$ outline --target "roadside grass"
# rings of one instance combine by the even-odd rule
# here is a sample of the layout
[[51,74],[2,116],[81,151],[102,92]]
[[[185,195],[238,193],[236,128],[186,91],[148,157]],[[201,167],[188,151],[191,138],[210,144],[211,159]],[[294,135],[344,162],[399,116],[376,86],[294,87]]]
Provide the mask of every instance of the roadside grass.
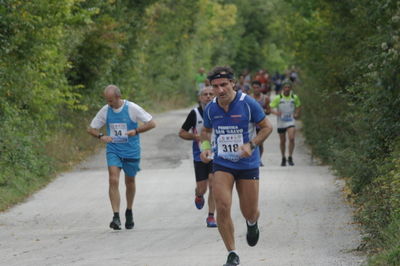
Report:
[[372,256],[369,260],[368,264],[372,266],[379,266],[383,265],[396,266],[400,265],[400,219],[396,218],[382,233],[382,238],[377,245],[378,246],[376,250],[378,254]]
[[91,137],[86,133],[86,129],[89,119],[81,118],[74,118],[76,124],[73,128],[55,131],[46,143],[42,143],[42,147],[35,151],[33,156],[18,158],[11,164],[5,165],[1,172],[2,178],[7,181],[0,185],[0,211],[3,211],[14,205],[23,201],[30,196],[36,191],[44,187],[56,177],[60,173],[71,169],[88,156],[92,154],[100,147],[100,143]]

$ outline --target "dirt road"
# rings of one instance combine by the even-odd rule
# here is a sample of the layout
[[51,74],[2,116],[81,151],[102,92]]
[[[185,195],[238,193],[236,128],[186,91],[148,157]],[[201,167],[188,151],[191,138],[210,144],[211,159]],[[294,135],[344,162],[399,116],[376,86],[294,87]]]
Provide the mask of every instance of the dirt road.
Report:
[[[198,211],[193,204],[194,176],[190,150],[191,142],[178,139],[177,133],[189,110],[185,109],[154,116],[158,127],[152,131],[142,135],[143,156],[142,169],[137,178],[137,193],[134,205],[135,228],[131,230],[112,231],[108,227],[112,214],[107,194],[107,182],[108,176],[103,152],[79,166],[76,170],[59,176],[55,181],[23,203],[0,215],[0,265],[86,265],[107,266],[111,265],[152,266],[207,266],[222,265],[226,258],[226,251],[217,229],[205,228],[206,208]],[[240,213],[235,192],[232,215],[235,224],[236,246],[244,266],[272,265],[360,265],[364,258],[352,251],[360,244],[360,232],[352,223],[352,210],[345,202],[341,193],[341,182],[334,177],[325,166],[319,166],[313,163],[301,137],[298,136],[294,158],[296,165],[292,167],[280,167],[278,135],[275,131],[266,142],[263,160],[265,167],[260,168],[260,202],[261,216],[259,222],[261,234],[258,245],[252,248],[247,246],[245,238],[246,229],[245,222]],[[124,193],[122,181],[120,192]],[[121,210],[126,208],[123,200]],[[270,120],[275,124],[275,116]]]

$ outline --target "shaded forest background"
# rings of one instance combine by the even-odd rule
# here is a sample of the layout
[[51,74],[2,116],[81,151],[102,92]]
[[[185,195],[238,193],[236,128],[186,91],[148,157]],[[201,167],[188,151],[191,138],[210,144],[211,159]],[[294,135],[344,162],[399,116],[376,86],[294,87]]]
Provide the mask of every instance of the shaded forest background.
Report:
[[300,71],[301,83],[295,88],[304,105],[304,134],[314,153],[325,163],[331,165],[338,176],[346,178],[352,199],[358,208],[355,217],[363,227],[365,234],[365,250],[370,252],[370,265],[397,265],[400,261],[400,73],[400,3],[393,0],[336,1],[324,0],[173,0],[59,0],[38,0],[32,1],[0,0],[0,209],[6,209],[49,182],[58,172],[71,166],[93,151],[96,141],[86,135],[85,131],[90,119],[103,104],[102,91],[107,84],[116,84],[123,89],[123,96],[153,111],[182,107],[194,101],[194,77],[199,66],[209,69],[216,65],[230,65],[238,72],[247,69],[253,72],[264,67],[271,72],[283,71],[294,64]]

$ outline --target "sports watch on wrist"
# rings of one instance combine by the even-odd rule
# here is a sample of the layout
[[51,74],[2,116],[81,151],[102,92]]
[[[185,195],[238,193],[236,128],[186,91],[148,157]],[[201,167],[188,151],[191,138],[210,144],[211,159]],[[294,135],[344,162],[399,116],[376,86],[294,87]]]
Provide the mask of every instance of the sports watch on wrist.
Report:
[[103,133],[99,133],[99,135],[97,136],[100,140],[102,136],[103,138],[104,134]]

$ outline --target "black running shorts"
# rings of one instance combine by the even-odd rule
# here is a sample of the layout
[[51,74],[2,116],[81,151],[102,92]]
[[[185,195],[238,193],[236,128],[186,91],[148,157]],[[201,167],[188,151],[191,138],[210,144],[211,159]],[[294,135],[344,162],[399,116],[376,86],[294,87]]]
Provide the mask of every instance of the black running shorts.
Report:
[[287,133],[286,132],[288,128],[296,127],[294,125],[284,128],[278,128],[277,131],[279,134]]
[[206,164],[201,161],[200,162],[196,161],[194,161],[194,165],[196,181],[197,182],[205,180],[207,180],[210,173],[212,173],[212,161]]

